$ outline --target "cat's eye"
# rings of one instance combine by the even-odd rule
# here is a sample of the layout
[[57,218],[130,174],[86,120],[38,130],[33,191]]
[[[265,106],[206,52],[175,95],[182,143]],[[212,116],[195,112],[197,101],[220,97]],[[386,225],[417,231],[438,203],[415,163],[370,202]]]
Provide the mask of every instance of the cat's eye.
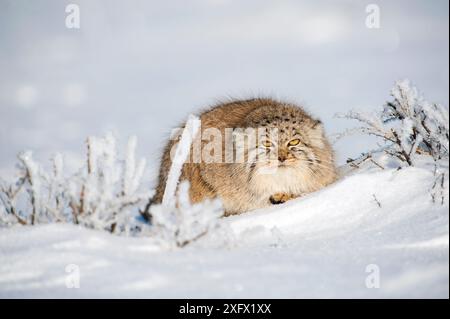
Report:
[[262,144],[261,142],[262,146],[264,146],[265,148],[269,148],[273,145],[272,144],[269,140],[264,140],[263,142],[262,140]]
[[295,139],[291,140],[288,144],[290,146],[295,146],[299,144],[300,143],[300,139]]

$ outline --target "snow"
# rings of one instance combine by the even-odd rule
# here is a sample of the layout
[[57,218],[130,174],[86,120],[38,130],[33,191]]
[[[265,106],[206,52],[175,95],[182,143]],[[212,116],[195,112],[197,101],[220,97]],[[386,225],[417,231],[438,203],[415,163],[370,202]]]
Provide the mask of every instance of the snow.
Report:
[[[296,298],[315,297],[368,298],[395,297],[418,298],[449,298],[449,247],[448,180],[444,194],[444,205],[431,203],[430,189],[435,178],[431,163],[421,162],[419,167],[408,167],[401,170],[370,168],[347,172],[340,181],[316,193],[272,207],[222,219],[218,227],[197,241],[182,248],[168,249],[160,245],[151,237],[123,237],[68,224],[55,224],[32,226],[16,226],[0,230],[0,297],[59,297],[218,298]],[[79,274],[79,288],[71,288],[71,278]],[[445,169],[448,173],[448,160]]]

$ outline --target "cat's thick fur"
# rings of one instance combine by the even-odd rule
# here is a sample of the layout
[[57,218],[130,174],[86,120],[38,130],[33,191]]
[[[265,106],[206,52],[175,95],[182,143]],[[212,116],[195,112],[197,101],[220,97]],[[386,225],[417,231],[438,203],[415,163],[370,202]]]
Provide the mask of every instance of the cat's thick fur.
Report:
[[[272,143],[276,148],[262,146],[258,144],[255,151],[270,154],[276,152],[275,156],[262,162],[250,163],[185,163],[182,172],[181,180],[188,180],[191,186],[190,191],[190,197],[193,202],[199,202],[207,198],[219,197],[222,201],[227,215],[238,214],[251,210],[275,204],[316,191],[335,181],[337,176],[332,149],[324,134],[322,123],[309,115],[300,107],[293,104],[277,101],[273,99],[259,98],[248,100],[239,100],[220,104],[204,112],[200,115],[203,131],[208,128],[218,128],[225,137],[225,128],[274,128],[278,129],[277,141],[266,142],[267,146]],[[161,163],[158,185],[152,203],[161,203],[171,162],[170,153],[176,141],[170,141],[165,148]],[[260,173],[263,168],[276,168],[268,173]],[[222,150],[225,154],[225,145]]]

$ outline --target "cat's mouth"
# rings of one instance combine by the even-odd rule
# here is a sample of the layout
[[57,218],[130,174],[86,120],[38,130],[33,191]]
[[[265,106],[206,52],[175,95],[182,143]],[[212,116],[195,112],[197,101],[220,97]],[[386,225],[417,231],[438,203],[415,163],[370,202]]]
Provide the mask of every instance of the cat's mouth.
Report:
[[264,163],[259,167],[262,169],[288,169],[295,168],[296,164],[296,161],[288,160],[290,161],[271,161]]
[[278,161],[277,165],[280,167],[291,167],[297,162],[293,160],[288,160],[290,161]]
[[294,163],[278,162],[274,162],[272,163],[268,163],[263,166],[274,168],[281,167],[287,168],[288,167],[292,167],[292,164]]

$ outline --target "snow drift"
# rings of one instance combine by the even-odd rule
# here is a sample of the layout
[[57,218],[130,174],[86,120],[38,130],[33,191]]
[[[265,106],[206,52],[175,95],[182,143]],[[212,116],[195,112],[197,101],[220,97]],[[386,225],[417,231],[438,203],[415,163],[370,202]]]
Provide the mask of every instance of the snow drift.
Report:
[[[429,190],[435,176],[429,168],[430,162],[422,162],[420,167],[410,167],[399,170],[367,168],[357,174],[349,173],[337,183],[319,192],[271,208],[222,219],[219,227],[186,248],[171,250],[163,249],[150,238],[134,238],[120,237],[74,225],[54,224],[29,227],[18,226],[0,231],[0,297],[70,297],[209,298],[269,298],[334,297],[355,298],[402,297],[449,298],[449,254],[448,187],[443,205],[433,204]],[[78,276],[78,288],[71,288],[70,281],[74,275]],[[377,277],[376,285],[370,284],[373,276]]]

